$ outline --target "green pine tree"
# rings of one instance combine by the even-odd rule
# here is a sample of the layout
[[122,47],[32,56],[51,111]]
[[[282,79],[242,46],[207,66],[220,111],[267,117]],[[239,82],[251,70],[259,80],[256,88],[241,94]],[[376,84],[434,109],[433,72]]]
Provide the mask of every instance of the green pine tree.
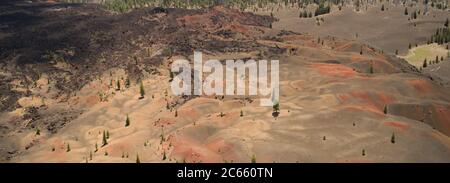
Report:
[[251,163],[256,163],[256,157],[254,153],[251,158]]
[[144,86],[142,80],[140,83],[140,93],[141,97],[140,97],[142,100],[145,96],[145,91]]
[[129,78],[127,76],[125,83],[125,87],[128,88],[130,87],[131,83]]
[[130,124],[130,120],[128,115],[126,116],[125,127],[128,127]]
[[108,144],[107,140],[106,133],[107,132],[103,131],[103,135],[102,142],[103,143],[102,146],[106,146]]
[[391,143],[394,144],[395,142],[395,133],[392,133],[391,139]]

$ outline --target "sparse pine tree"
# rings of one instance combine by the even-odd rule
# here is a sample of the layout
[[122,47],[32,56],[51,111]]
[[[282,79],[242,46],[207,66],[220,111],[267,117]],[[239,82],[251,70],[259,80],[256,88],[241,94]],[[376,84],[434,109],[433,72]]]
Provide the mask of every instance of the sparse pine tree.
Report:
[[397,49],[395,52],[395,55],[398,55],[399,51]]
[[406,6],[404,13],[406,15],[408,15],[408,10]]
[[144,86],[142,80],[140,83],[140,93],[141,97],[140,97],[142,100],[145,96],[145,91]]
[[165,150],[164,152],[163,150],[163,158],[162,159],[163,161],[167,159],[166,154]]
[[374,74],[374,70],[372,62],[369,67],[369,72],[370,74]]
[[179,116],[178,115],[177,110],[175,110],[175,117]]
[[444,24],[444,26],[448,28],[449,26],[449,19],[447,18]]
[[424,59],[423,66],[421,67],[426,68],[428,66],[427,61],[428,60]]
[[365,149],[362,149],[362,156],[365,156],[366,154]]
[[323,136],[323,141],[327,140],[326,139],[326,136]]
[[121,90],[121,86],[120,81],[118,78],[116,84],[117,82],[116,86],[117,84],[117,89],[115,90],[120,91]]
[[106,138],[109,139],[110,138],[109,131],[108,129],[106,132]]
[[387,114],[388,112],[387,104],[386,106],[385,104],[383,111],[384,114]]
[[106,146],[108,144],[107,140],[106,133],[107,132],[103,131],[102,144],[102,146]]
[[240,112],[240,117],[243,117],[244,115],[242,109]]
[[256,163],[256,157],[254,153],[251,158],[251,163]]
[[435,63],[439,63],[439,58],[440,57],[436,56],[435,61]]
[[140,163],[140,159],[138,153],[136,156],[136,163]]
[[360,51],[360,55],[363,55],[363,47],[361,47]]
[[104,156],[108,156],[109,155],[107,151],[105,150]]
[[125,127],[128,127],[130,124],[130,120],[128,115],[126,116]]
[[95,148],[94,152],[95,154],[98,150],[98,146],[96,142],[95,144]]
[[91,160],[92,162],[93,156],[92,151],[90,151],[89,154],[89,160]]
[[40,129],[38,127],[36,130],[36,135],[40,135]]
[[408,48],[409,49],[413,48],[412,47],[410,42]]
[[67,143],[67,147],[66,152],[70,152],[71,150],[70,145],[71,144]]
[[275,112],[279,112],[280,108],[279,103],[277,103],[273,105],[273,111]]
[[125,87],[128,88],[130,87],[131,83],[129,78],[127,76],[125,83]]
[[395,142],[395,133],[392,133],[391,139],[391,143],[394,144]]
[[382,3],[381,10],[382,11],[386,10],[385,9],[384,3],[383,5]]

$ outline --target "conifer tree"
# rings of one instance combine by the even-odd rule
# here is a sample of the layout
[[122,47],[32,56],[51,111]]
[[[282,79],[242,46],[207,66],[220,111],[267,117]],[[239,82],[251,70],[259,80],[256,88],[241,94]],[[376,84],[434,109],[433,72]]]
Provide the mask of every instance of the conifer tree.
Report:
[[392,133],[391,139],[391,143],[394,144],[395,142],[395,133]]
[[67,147],[66,152],[70,152],[71,150],[70,145],[71,144],[67,143]]
[[128,115],[126,116],[125,127],[128,127],[130,124],[130,120]]
[[140,99],[143,99],[145,96],[145,91],[144,86],[142,80],[140,83],[140,96],[141,94]]
[[102,142],[103,143],[102,146],[106,146],[108,144],[107,140],[106,133],[107,132],[103,131],[103,135]]
[[129,78],[127,76],[125,83],[125,87],[128,88],[130,87],[131,83]]

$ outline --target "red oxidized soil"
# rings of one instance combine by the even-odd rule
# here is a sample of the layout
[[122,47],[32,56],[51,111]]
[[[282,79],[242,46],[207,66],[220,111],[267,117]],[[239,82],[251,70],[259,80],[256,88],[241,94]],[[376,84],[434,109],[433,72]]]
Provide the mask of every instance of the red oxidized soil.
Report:
[[387,126],[395,127],[402,130],[406,130],[410,128],[410,125],[407,124],[402,122],[384,122],[383,124]]
[[343,65],[335,64],[312,64],[312,67],[321,73],[321,74],[334,77],[339,77],[348,78],[353,77],[358,73],[351,68]]
[[431,86],[432,87],[427,81],[419,79],[413,79],[415,80],[410,80],[409,79],[408,84],[411,86],[416,90],[422,93],[426,93],[431,91],[432,90]]

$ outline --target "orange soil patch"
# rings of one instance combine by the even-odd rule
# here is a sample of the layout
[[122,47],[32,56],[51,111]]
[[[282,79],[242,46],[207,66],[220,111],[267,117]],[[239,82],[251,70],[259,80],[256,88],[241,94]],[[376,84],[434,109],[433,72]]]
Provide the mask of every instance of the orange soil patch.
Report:
[[351,98],[351,96],[347,94],[338,94],[337,96],[340,102],[343,103],[347,103]]
[[247,33],[249,31],[246,27],[239,25],[236,24],[232,24],[231,27],[231,29],[237,32],[242,33]]
[[92,107],[93,106],[99,102],[100,102],[100,98],[96,95],[91,95],[86,98],[86,103],[88,107]]
[[351,68],[343,65],[337,64],[325,64],[319,63],[321,64],[312,64],[312,67],[322,74],[325,75],[335,77],[339,77],[348,78],[353,77],[358,73]]
[[177,111],[179,116],[183,116],[183,118],[190,118],[188,119],[194,120],[198,119],[200,116],[197,110],[192,108],[183,108]]
[[381,116],[384,116],[384,113],[378,108],[374,106],[370,105],[359,104],[356,104],[352,105],[345,105],[344,108],[346,109],[364,111],[371,112],[377,114]]
[[419,79],[413,79],[415,80],[410,80],[409,79],[408,84],[413,87],[418,91],[422,93],[427,93],[431,91],[432,89],[432,87],[427,81]]
[[166,126],[171,125],[175,123],[175,120],[172,118],[162,118],[160,119],[155,122],[155,126]]
[[384,115],[383,111],[382,110],[383,106],[387,104],[392,103],[397,100],[395,98],[389,95],[380,92],[378,93],[373,94],[368,92],[362,91],[352,91],[352,92],[345,94],[338,94],[337,97],[342,104],[348,104],[353,102],[353,104],[344,106],[344,108],[354,109],[365,110],[378,114]]
[[196,142],[185,136],[180,137],[179,135],[178,137],[174,138],[173,138],[172,142],[173,148],[171,156],[180,157],[181,157],[187,162],[201,162],[205,163],[214,162],[221,162],[222,160],[221,156],[208,149],[203,147],[200,143]]
[[216,152],[220,154],[226,159],[232,159],[236,157],[233,151],[233,145],[229,143],[222,139],[216,139],[206,144],[206,147],[212,151]]
[[437,116],[438,120],[440,124],[444,129],[445,131],[450,132],[450,109],[448,107],[440,106],[436,106]]
[[355,55],[352,55],[350,59],[352,63],[353,62],[358,62],[366,60],[366,57],[362,57],[364,56],[353,54]]
[[402,122],[384,122],[383,124],[387,126],[395,127],[400,129],[402,130],[406,130],[410,128],[410,125],[406,124]]
[[351,47],[353,43],[349,42],[351,43],[346,43],[336,47],[335,50],[339,51],[343,51],[350,48]]
[[380,103],[385,104],[387,104],[392,103],[396,101],[395,97],[388,95],[384,93],[379,92],[378,94],[377,92],[378,97],[377,95],[378,101],[380,101]]

